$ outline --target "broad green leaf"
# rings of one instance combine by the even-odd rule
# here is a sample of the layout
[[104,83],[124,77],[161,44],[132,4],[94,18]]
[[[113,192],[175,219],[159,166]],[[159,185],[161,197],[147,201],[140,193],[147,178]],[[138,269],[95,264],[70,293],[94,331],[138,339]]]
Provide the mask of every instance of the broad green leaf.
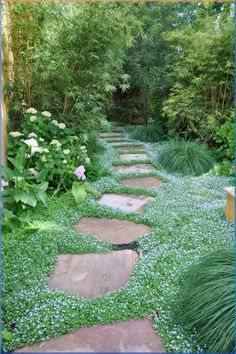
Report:
[[80,203],[81,202],[85,199],[87,194],[83,185],[82,185],[78,182],[75,181],[72,186],[72,193],[75,199],[76,203]]

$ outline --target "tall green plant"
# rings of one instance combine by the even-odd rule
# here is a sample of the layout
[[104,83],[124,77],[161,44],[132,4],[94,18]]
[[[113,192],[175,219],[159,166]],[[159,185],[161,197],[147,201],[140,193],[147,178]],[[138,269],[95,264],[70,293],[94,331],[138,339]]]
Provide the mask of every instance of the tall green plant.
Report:
[[179,295],[177,318],[182,323],[191,331],[196,330],[197,335],[200,342],[204,347],[207,352],[235,352],[234,341],[235,303],[234,272],[234,251],[231,249],[222,249],[203,258],[199,263],[192,266],[185,275]]

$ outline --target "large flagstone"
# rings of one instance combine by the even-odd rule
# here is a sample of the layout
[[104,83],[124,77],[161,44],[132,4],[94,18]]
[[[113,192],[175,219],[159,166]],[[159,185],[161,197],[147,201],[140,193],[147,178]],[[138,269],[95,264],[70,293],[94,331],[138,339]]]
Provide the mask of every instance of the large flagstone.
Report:
[[127,283],[135,261],[137,257],[137,253],[131,250],[123,250],[119,251],[113,251],[106,253],[73,254],[62,254],[58,255],[54,271],[47,280],[48,287],[71,292],[84,298],[93,298],[97,296],[102,295],[110,291],[115,290],[123,286]]
[[148,319],[144,318],[143,319],[118,322],[111,324],[100,324],[89,327],[80,328],[71,333],[56,337],[38,344],[29,345],[15,351],[17,352],[95,352],[159,352],[164,353],[159,334],[153,329],[151,322]]
[[127,153],[129,154],[120,154],[119,157],[121,160],[143,160],[148,159],[148,158],[147,154],[141,153],[134,154],[132,153],[133,154]]
[[96,235],[99,239],[110,242],[114,244],[123,244],[130,243],[136,240],[140,236],[151,231],[150,227],[146,225],[142,224],[138,224],[127,220],[114,219],[93,217],[82,217],[76,225],[76,232],[85,232]]
[[102,195],[103,196],[99,199],[99,203],[103,205],[106,205],[111,207],[120,209],[127,212],[132,212],[141,211],[146,203],[154,198],[151,197],[142,195],[118,194],[114,193],[106,193]]
[[113,169],[116,171],[120,173],[136,173],[140,172],[141,173],[148,172],[152,172],[156,171],[155,167],[150,164],[136,164],[132,165],[121,165],[113,166]]
[[163,182],[155,177],[139,177],[135,178],[120,179],[119,183],[130,187],[139,187],[148,188],[156,186],[163,184]]

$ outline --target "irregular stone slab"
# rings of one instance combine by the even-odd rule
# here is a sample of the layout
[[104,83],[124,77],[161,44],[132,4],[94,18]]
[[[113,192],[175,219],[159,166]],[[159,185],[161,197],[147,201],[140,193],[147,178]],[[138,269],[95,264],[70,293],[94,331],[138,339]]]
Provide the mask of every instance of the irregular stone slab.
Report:
[[123,135],[123,133],[119,132],[102,132],[104,133],[100,133],[100,137],[119,137]]
[[119,183],[132,187],[141,187],[148,188],[159,185],[163,184],[164,183],[160,180],[154,177],[141,177],[139,178],[135,178],[123,179],[119,181]]
[[105,138],[106,142],[111,143],[127,143],[127,139],[120,137],[112,137],[110,138]]
[[120,150],[135,149],[143,149],[143,145],[137,144],[126,144],[118,145],[114,143],[113,145],[112,143],[112,146]]
[[119,155],[119,158],[123,160],[143,160],[148,159],[148,158],[147,154],[139,153],[135,154],[131,154],[127,153],[129,154],[123,154]]
[[99,239],[110,242],[114,244],[124,244],[132,242],[142,235],[151,231],[149,226],[142,224],[138,224],[127,220],[111,219],[107,218],[89,217],[82,217],[79,221],[76,226],[76,232],[87,232],[96,235]]
[[137,253],[131,250],[122,250],[120,251],[113,251],[108,253],[70,254],[62,254],[58,255],[54,272],[48,279],[48,286],[51,288],[56,288],[62,290],[69,291],[84,298],[93,298],[124,286],[127,282],[135,261],[137,257]]
[[113,169],[118,172],[121,173],[128,173],[145,172],[152,172],[157,170],[150,164],[136,164],[134,165],[123,165],[113,166]]
[[154,198],[146,196],[140,195],[120,194],[110,193],[106,193],[104,194],[103,194],[99,201],[99,204],[106,205],[111,207],[120,209],[127,212],[132,212],[141,211],[146,203]]
[[80,328],[71,333],[56,337],[38,344],[30,345],[20,349],[16,350],[16,352],[160,352],[164,353],[159,334],[154,330],[151,323],[147,318],[137,320],[133,320],[118,322],[111,324],[100,324],[90,327]]

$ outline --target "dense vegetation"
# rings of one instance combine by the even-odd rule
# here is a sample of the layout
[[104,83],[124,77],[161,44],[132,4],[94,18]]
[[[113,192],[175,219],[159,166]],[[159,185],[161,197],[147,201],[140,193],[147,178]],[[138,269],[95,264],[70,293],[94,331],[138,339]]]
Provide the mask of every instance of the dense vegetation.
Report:
[[[43,2],[9,2],[8,7],[10,24],[3,31],[3,55],[4,99],[9,109],[8,130],[8,166],[2,168],[1,188],[4,207],[2,211],[4,272],[3,301],[3,329],[4,349],[11,350],[26,342],[41,340],[82,326],[144,316],[154,309],[160,318],[154,318],[154,324],[163,337],[166,350],[175,351],[232,350],[232,296],[217,299],[221,283],[211,279],[209,275],[223,276],[225,291],[232,290],[232,254],[229,265],[223,250],[214,263],[210,257],[196,265],[193,264],[210,251],[232,246],[232,227],[223,217],[224,187],[232,182],[234,154],[233,87],[234,74],[233,55],[233,8],[231,3],[196,3],[188,2],[166,3],[107,3]],[[143,254],[128,287],[90,302],[59,292],[51,292],[45,289],[45,274],[51,272],[57,252],[106,252],[113,246],[92,237],[86,238],[72,231],[75,219],[84,215],[123,218],[150,225],[153,229],[148,238],[141,238],[137,241]],[[126,134],[135,139],[147,142],[148,160],[143,162],[155,164],[160,171],[144,175],[157,177],[169,183],[150,190],[130,188],[118,184],[120,176],[112,174],[112,165],[122,164],[114,151],[106,151],[99,140],[99,132],[108,131],[118,123],[124,123]],[[142,215],[117,212],[99,206],[94,199],[104,191],[109,192],[144,194],[154,197],[153,205],[147,207]],[[185,271],[192,263],[180,296],[186,301],[182,310],[186,315],[180,326],[174,322],[174,298],[181,285],[180,279]],[[223,302],[222,313],[231,315],[226,318],[218,317],[211,332],[208,327],[215,318],[213,314]],[[188,300],[192,295],[196,306],[191,310]],[[207,290],[210,281],[216,285],[212,293]],[[208,273],[212,261],[214,266],[213,273]],[[196,272],[199,278],[193,279],[192,272]],[[198,313],[199,303],[203,314]],[[70,310],[79,307],[78,313]],[[135,173],[126,177],[138,177]]]
[[234,286],[234,253],[232,249],[222,249],[207,256],[201,260],[199,264],[195,264],[190,268],[185,276],[181,292],[179,295],[180,308],[179,317],[179,321],[191,330],[196,329],[200,340],[209,352],[234,352],[234,305],[235,301]]

